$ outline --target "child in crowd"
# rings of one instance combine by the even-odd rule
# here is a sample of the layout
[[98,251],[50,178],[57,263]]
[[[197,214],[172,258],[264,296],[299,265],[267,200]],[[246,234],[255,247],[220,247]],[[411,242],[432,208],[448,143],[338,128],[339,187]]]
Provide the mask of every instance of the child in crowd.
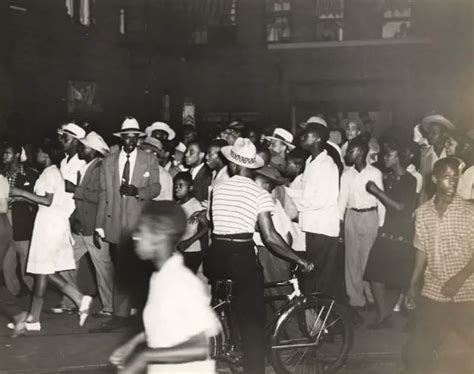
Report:
[[179,172],[174,179],[174,195],[175,199],[181,206],[185,213],[187,221],[187,226],[181,242],[178,243],[177,250],[183,253],[185,265],[196,274],[202,262],[203,257],[201,249],[200,239],[205,236],[208,230],[208,221],[204,215],[197,216],[197,220],[191,222],[189,219],[194,213],[204,210],[201,204],[193,195],[193,182],[190,172]]
[[[109,360],[125,373],[138,373],[147,368],[147,373],[199,373],[208,374],[216,372],[215,362],[209,358],[209,339],[219,333],[220,327],[219,322],[210,305],[210,297],[202,283],[183,264],[183,257],[174,250],[187,229],[186,217],[182,208],[173,201],[151,201],[144,207],[134,239],[136,243],[136,252],[139,258],[152,262],[156,270],[151,277],[148,298],[143,314],[143,319],[145,331],[137,335],[113,352]],[[136,350],[142,343],[146,343],[145,349]]]

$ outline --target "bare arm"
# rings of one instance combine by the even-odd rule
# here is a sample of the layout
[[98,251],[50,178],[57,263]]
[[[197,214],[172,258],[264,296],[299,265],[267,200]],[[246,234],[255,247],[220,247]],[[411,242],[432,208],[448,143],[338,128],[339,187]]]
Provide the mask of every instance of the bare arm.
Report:
[[286,243],[283,239],[278,233],[275,229],[272,221],[270,212],[263,212],[258,215],[258,220],[259,230],[262,236],[262,240],[265,245],[270,251],[275,253],[283,257],[289,261],[296,263],[304,268],[307,267],[307,263],[296,254]]
[[200,239],[207,234],[207,233],[209,229],[209,223],[205,216],[206,215],[198,215],[197,218],[199,222],[198,229],[198,231],[193,235],[187,239],[181,241],[178,245],[178,250],[183,251],[184,251],[195,242]]
[[427,257],[425,252],[418,250],[416,250],[416,254],[415,263],[412,275],[410,282],[409,289],[414,291],[421,281],[423,276],[424,270],[426,266],[427,262]]
[[406,206],[402,203],[396,201],[387,196],[384,191],[381,190],[374,182],[370,181],[369,181],[366,186],[367,191],[373,195],[378,199],[386,206],[388,206],[398,211],[402,211],[405,207]]
[[43,196],[37,195],[37,194],[20,189],[16,188],[12,188],[11,192],[11,196],[13,197],[17,197],[17,196],[27,200],[35,204],[47,206],[50,206],[52,202],[54,194],[50,193],[47,193]]
[[181,363],[206,360],[209,355],[208,339],[204,333],[201,333],[176,346],[165,348],[146,348],[142,351],[137,353],[133,358],[128,361],[123,369],[122,373],[138,373],[145,369],[148,364],[155,364],[164,363],[168,364],[173,363]]

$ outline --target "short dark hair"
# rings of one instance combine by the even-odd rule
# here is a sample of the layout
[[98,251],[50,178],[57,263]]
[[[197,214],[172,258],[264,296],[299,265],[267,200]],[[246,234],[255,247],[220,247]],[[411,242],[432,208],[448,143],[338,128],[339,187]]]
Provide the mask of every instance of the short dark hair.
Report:
[[189,149],[191,145],[197,145],[200,151],[201,152],[206,153],[207,149],[207,147],[204,141],[200,140],[192,140],[187,146],[188,150]]
[[357,147],[361,149],[363,153],[364,157],[366,157],[369,151],[369,145],[365,138],[360,135],[358,135],[358,136],[351,140],[348,145],[348,148],[353,147]]
[[163,201],[150,201],[146,203],[142,211],[140,221],[149,226],[152,232],[156,232],[167,233],[172,236],[176,242],[180,240],[184,233],[187,226],[186,217],[184,212],[180,205],[175,202],[161,200]]
[[308,123],[304,131],[304,133],[312,133],[316,134],[321,141],[321,145],[325,145],[329,139],[329,131],[327,127],[318,123]]
[[176,147],[172,141],[166,140],[160,140],[163,146],[163,150],[168,153],[173,154],[175,151]]
[[213,139],[209,144],[208,148],[211,147],[217,147],[221,148],[228,145],[228,143],[223,139]]
[[307,160],[310,155],[311,154],[307,151],[301,148],[297,147],[288,153],[286,157],[287,160],[291,159],[296,160],[301,160],[304,162]]
[[39,147],[42,151],[48,155],[50,159],[52,164],[57,166],[58,167],[59,167],[62,160],[65,156],[64,154],[64,150],[62,145],[59,141],[53,140],[49,138],[46,138]]
[[269,148],[264,144],[262,143],[263,144],[259,144],[256,148],[256,152],[259,153],[264,153],[269,161],[270,161],[272,156],[271,155]]
[[193,183],[193,181],[191,173],[187,172],[178,172],[173,179],[174,183],[175,182],[178,180],[184,181],[190,185],[194,184]]
[[440,160],[436,161],[433,167],[433,175],[438,175],[447,168],[450,168],[454,170],[459,170],[460,162],[457,158],[451,157],[445,157],[447,158],[438,159]]
[[4,151],[5,150],[9,148],[10,148],[13,150],[14,154],[21,154],[22,152],[22,147],[18,142],[12,141],[6,141],[3,146]]

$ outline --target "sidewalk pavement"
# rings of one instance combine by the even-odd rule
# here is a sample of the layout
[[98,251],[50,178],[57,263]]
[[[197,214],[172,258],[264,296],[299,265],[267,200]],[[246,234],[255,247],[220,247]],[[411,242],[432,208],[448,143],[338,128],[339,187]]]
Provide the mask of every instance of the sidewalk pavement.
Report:
[[[10,296],[4,288],[0,286],[0,373],[88,373],[115,373],[108,363],[109,354],[120,344],[127,339],[126,332],[98,333],[89,333],[89,329],[97,328],[104,319],[90,317],[84,327],[79,327],[77,315],[51,315],[44,313],[42,317],[42,331],[14,339],[10,338],[11,331],[5,326],[12,316],[29,305],[29,297],[17,298]],[[347,374],[401,374],[400,352],[407,337],[406,326],[406,319],[399,315],[395,315],[395,328],[375,331],[368,330],[363,326],[356,330],[354,345],[347,364],[340,373]],[[472,352],[467,352],[467,347],[455,336],[450,336],[443,345],[441,356],[444,360],[447,374],[474,373],[474,362]],[[44,310],[58,303],[60,296],[48,290]],[[93,305],[93,311],[99,310],[100,306],[96,299]],[[372,315],[365,314],[366,322],[370,322]],[[468,357],[473,362],[467,363]],[[456,364],[462,364],[462,369]],[[273,372],[270,368],[267,372]]]

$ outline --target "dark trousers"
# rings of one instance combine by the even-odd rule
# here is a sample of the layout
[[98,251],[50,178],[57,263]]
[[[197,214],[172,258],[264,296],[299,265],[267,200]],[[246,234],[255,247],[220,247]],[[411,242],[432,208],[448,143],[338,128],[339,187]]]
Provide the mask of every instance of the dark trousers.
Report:
[[409,373],[414,372],[432,372],[436,365],[436,350],[440,346],[450,330],[454,330],[465,339],[472,349],[474,349],[474,302],[444,303],[439,302],[420,296],[415,313],[415,326],[403,351],[403,359],[405,368]]
[[340,266],[341,253],[338,249],[339,241],[337,237],[331,237],[320,234],[306,233],[306,252],[305,257],[314,263],[315,267],[315,271],[304,277],[303,281],[305,294],[309,294],[315,292],[320,292],[333,297],[338,300],[346,298],[340,293],[343,293],[343,271],[339,270]]
[[150,262],[143,261],[138,258],[134,250],[134,244],[131,236],[127,235],[121,241],[120,245],[110,245],[111,256],[115,266],[115,274],[113,294],[113,300],[114,316],[121,317],[129,317],[132,306],[137,308],[140,312],[144,307],[148,294],[149,280],[154,268]]
[[189,268],[195,274],[196,274],[201,264],[203,259],[203,255],[201,251],[199,252],[185,252],[183,253],[184,261],[185,266]]
[[264,302],[263,272],[254,250],[254,242],[238,243],[214,239],[204,261],[204,274],[210,279],[232,279],[234,284],[235,298],[235,315],[242,339],[244,366],[244,373],[249,374],[261,374],[265,373]]

